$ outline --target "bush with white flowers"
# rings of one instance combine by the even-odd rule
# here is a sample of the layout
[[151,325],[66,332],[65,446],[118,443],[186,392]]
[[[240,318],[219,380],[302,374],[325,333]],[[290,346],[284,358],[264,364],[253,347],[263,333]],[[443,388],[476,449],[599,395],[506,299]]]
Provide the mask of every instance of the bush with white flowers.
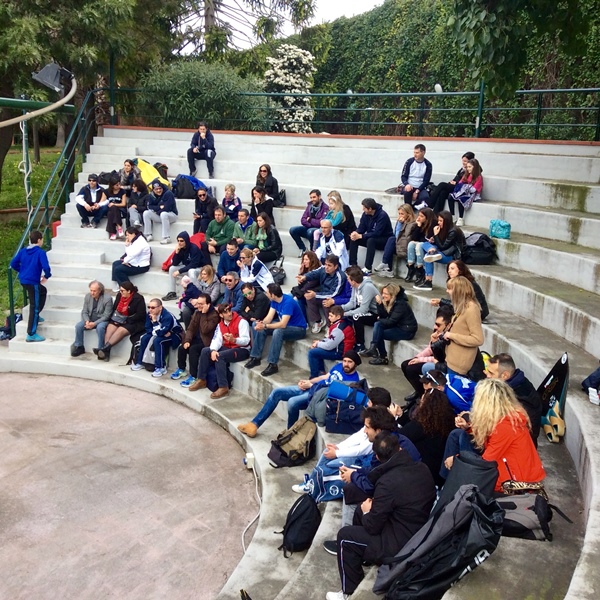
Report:
[[301,133],[312,133],[311,125],[314,115],[309,94],[312,86],[312,77],[316,69],[313,64],[314,58],[310,52],[301,49],[293,45],[285,44],[278,48],[276,57],[266,57],[271,68],[265,72],[265,91],[274,93],[307,94],[306,96],[272,96],[272,101],[277,111],[277,121],[271,126],[274,131]]

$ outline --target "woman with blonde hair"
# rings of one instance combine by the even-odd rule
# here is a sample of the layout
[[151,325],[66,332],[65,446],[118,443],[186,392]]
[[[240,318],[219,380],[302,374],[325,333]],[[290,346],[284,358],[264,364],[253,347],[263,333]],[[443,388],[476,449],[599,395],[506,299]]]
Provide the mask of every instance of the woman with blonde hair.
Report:
[[474,446],[483,452],[483,459],[490,461],[497,461],[499,476],[495,487],[496,491],[502,491],[502,483],[511,479],[531,483],[540,481],[545,478],[545,472],[530,435],[530,422],[526,412],[519,402],[510,386],[500,379],[486,379],[478,382],[470,414],[471,432]]
[[220,284],[218,277],[216,275],[214,268],[210,265],[205,265],[200,270],[198,280],[193,281],[194,285],[199,289],[201,293],[205,293],[210,296],[212,305],[216,305],[221,295]]
[[254,287],[259,287],[266,292],[269,284],[274,283],[273,276],[269,270],[255,255],[251,249],[246,248],[241,250],[240,255],[240,259],[236,262],[240,270],[240,279],[245,283],[252,283]]
[[377,304],[377,319],[374,323],[372,341],[368,350],[360,353],[361,356],[372,357],[368,364],[377,365],[389,365],[385,344],[385,340],[393,341],[413,339],[418,329],[418,325],[403,288],[395,283],[390,283],[383,287],[380,294],[375,297]]
[[407,259],[408,244],[411,239],[411,233],[416,224],[416,218],[411,204],[403,204],[398,209],[398,218],[393,235],[388,238],[383,254],[382,261],[379,266],[374,269],[380,276],[389,277],[394,277],[393,260],[395,255],[400,259]]
[[465,376],[473,366],[477,357],[478,348],[483,342],[483,331],[481,321],[481,308],[476,299],[474,289],[471,283],[466,277],[459,276],[447,281],[447,292],[454,308],[455,314],[443,337],[448,343],[446,350],[446,363],[450,372]]

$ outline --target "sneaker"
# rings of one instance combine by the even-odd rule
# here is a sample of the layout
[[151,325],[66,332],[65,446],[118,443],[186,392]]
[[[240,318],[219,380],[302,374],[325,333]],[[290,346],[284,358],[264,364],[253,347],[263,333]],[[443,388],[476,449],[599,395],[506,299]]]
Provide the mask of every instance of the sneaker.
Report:
[[93,229],[97,229],[98,227],[98,223],[94,221],[93,221],[91,225],[91,226]]
[[190,172],[190,176],[193,177],[196,175],[197,170],[193,169],[195,170],[191,170]]
[[176,292],[172,292],[172,291],[162,297],[162,301],[169,301],[177,299],[178,296],[177,296]]
[[388,269],[387,270],[383,270],[378,273],[380,277],[394,278],[395,277],[394,272]]
[[431,291],[432,289],[432,280],[429,280],[425,279],[424,281],[420,283],[413,286],[414,289],[420,290]]
[[38,316],[38,321],[37,319],[38,324],[40,323],[44,323],[45,321],[44,317]]
[[319,334],[324,327],[325,327],[325,323],[324,323],[320,321],[313,324],[311,331],[314,334]]
[[185,369],[181,369],[179,368],[169,377],[173,380],[177,380],[187,375],[187,373]]
[[160,377],[161,377],[167,373],[167,369],[165,368],[157,368],[153,371],[152,376],[157,378]]
[[149,242],[153,241],[153,237],[152,234],[151,234],[146,235],[144,234],[147,241]]
[[117,235],[115,234],[111,234],[109,237],[110,240],[113,241],[117,239]]
[[184,380],[180,383],[181,386],[185,388],[189,388],[196,380],[196,378],[190,375]]
[[423,201],[424,202],[422,202],[418,204],[413,207],[415,210],[419,211],[427,207],[428,207],[427,203]]
[[356,344],[354,347],[354,351],[360,354],[360,353],[365,351],[366,349],[365,345],[363,344]]
[[426,254],[425,255],[423,259],[425,263],[426,262],[430,263],[438,261],[442,259],[442,254],[438,252],[437,253],[429,254],[430,253]]
[[297,484],[292,486],[292,491],[296,493],[301,494],[308,493],[309,491],[305,483],[301,483],[303,484]]
[[171,241],[170,237],[164,237],[160,242],[160,244],[165,245],[171,243]]
[[91,224],[89,223],[82,223],[80,227],[80,228],[84,229],[87,228],[91,228]]
[[209,175],[209,179],[214,179],[214,173],[210,173]]
[[141,222],[139,221],[135,221],[133,224],[133,226],[137,228],[141,227]]
[[337,552],[338,548],[337,545],[337,540],[327,540],[323,542],[323,547],[325,551],[332,555],[337,556]]
[[132,365],[130,367],[132,371],[139,371],[144,369],[145,367],[141,364],[136,363]]
[[326,600],[350,600],[351,596],[347,594],[343,593],[343,591],[338,591],[340,592],[328,592],[326,595]]
[[41,342],[45,341],[46,338],[36,333],[35,334],[26,336],[26,342]]
[[389,266],[385,263],[382,262],[376,267],[374,269],[376,272],[389,270]]
[[122,227],[119,227],[117,230],[117,237],[120,239],[124,237],[125,235],[124,231],[123,231]]
[[458,218],[456,222],[456,226],[460,227],[464,226],[464,219],[462,218]]
[[113,287],[112,292],[116,294],[117,293],[121,290],[120,289],[118,286],[114,288]]
[[365,267],[361,269],[362,273],[366,276],[371,276],[372,274],[372,272],[370,270]]

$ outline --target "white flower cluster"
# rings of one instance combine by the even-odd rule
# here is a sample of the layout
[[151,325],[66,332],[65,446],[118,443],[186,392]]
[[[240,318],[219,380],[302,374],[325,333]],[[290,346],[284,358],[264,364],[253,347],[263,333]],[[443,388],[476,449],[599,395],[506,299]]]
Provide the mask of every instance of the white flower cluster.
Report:
[[265,74],[265,89],[269,92],[283,94],[305,94],[301,96],[277,96],[272,98],[273,103],[277,105],[277,120],[273,125],[273,130],[300,133],[312,133],[310,124],[314,117],[314,112],[311,106],[310,92],[312,84],[312,77],[316,69],[313,64],[314,58],[311,53],[289,44],[284,44],[278,48],[276,57],[270,57],[266,59],[271,67]]

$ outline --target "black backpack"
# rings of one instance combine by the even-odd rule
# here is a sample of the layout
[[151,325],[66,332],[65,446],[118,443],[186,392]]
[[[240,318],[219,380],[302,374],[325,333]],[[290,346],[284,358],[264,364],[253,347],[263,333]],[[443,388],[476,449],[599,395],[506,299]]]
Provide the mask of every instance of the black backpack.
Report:
[[302,551],[308,549],[312,543],[321,522],[321,515],[316,503],[310,494],[304,494],[295,502],[289,511],[286,520],[283,531],[283,542],[278,548],[278,550],[283,550],[285,559],[295,552]]
[[188,178],[180,176],[176,176],[178,177],[173,181],[173,190],[176,198],[183,199],[196,199],[196,190],[192,182]]
[[120,181],[120,177],[118,171],[114,170],[111,172],[100,172],[98,176],[98,185],[109,185],[111,180],[115,181]]
[[476,232],[469,235],[465,240],[465,244],[462,250],[462,259],[466,264],[477,265],[487,265],[492,264],[497,257],[495,242],[486,234],[480,232]]
[[168,166],[165,164],[160,162],[156,162],[153,166],[159,172],[160,176],[167,180],[168,177]]

